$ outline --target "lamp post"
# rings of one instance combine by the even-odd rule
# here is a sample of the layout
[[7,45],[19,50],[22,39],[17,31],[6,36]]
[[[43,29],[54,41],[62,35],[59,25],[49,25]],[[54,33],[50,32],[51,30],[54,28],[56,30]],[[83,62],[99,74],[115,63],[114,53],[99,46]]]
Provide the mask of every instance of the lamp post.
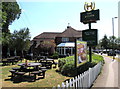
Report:
[[114,55],[115,54],[114,47],[114,19],[118,18],[117,17],[113,17],[112,20],[113,33],[113,45],[112,43],[113,53],[112,51],[113,55],[113,62],[115,58]]

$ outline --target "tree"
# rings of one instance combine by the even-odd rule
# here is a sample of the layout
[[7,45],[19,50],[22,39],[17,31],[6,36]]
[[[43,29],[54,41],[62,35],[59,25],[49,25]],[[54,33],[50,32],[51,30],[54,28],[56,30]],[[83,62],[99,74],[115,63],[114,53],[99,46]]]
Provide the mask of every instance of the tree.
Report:
[[107,50],[108,48],[109,40],[105,34],[104,37],[101,41],[101,47],[102,47]]
[[110,36],[109,39],[109,48],[112,49],[114,48],[115,50],[117,47],[117,38],[114,36]]
[[7,57],[8,47],[11,35],[12,34],[8,33],[3,32],[2,35],[1,39],[0,39],[2,43],[2,57]]
[[15,19],[19,19],[20,18],[21,10],[19,7],[20,6],[16,3],[18,2],[2,2],[2,12],[0,12],[1,15],[2,13],[2,19],[3,17],[2,24],[2,32],[8,32],[8,29],[9,25],[13,24],[12,23]]
[[120,37],[116,39],[117,47],[118,50],[120,50]]
[[31,36],[30,38],[30,33],[28,28],[22,28],[24,29],[20,29],[20,31],[15,30],[13,34],[13,36],[11,40],[11,43],[13,43],[13,45],[9,45],[12,46],[9,48],[13,48],[13,46],[14,44],[14,48],[17,52],[17,55],[22,56],[24,51],[28,51],[30,47],[30,40]]
[[2,57],[7,57],[8,47],[10,44],[9,43],[9,39],[11,38],[8,37],[10,33],[9,29],[8,29],[10,24],[12,24],[12,23],[15,19],[19,19],[21,13],[21,9],[20,9],[18,4],[16,3],[18,2],[4,2],[0,3],[0,10],[1,8],[0,13],[0,17],[3,17],[1,18],[2,20],[2,21],[0,25],[2,28],[2,29],[0,29],[1,30],[2,30],[2,36],[3,34],[1,41],[2,39]]
[[55,53],[55,50],[54,50],[56,46],[54,42],[50,41],[43,41],[42,43],[41,41],[37,48],[39,51],[39,53],[45,53],[43,54],[48,53],[48,55],[53,55],[51,54]]

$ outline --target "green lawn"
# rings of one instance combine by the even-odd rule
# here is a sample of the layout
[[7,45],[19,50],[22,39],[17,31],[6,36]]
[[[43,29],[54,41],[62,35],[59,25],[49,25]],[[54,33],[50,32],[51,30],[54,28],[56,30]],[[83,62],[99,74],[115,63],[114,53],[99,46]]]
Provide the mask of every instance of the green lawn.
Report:
[[[62,75],[58,72],[56,72],[57,68],[53,68],[46,71],[46,74],[44,79],[39,79],[34,82],[29,81],[25,81],[17,83],[12,83],[14,82],[10,80],[10,77],[7,77],[12,74],[8,71],[12,69],[11,68],[15,67],[19,67],[17,65],[18,64],[21,62],[18,63],[15,65],[11,65],[5,66],[0,67],[0,68],[2,71],[2,79],[0,79],[2,82],[2,87],[49,87],[58,86],[56,85],[60,84],[66,80],[71,78],[73,77],[67,77]],[[39,76],[38,78],[40,78]]]
[[[73,77],[69,77],[61,75],[59,72],[57,72],[55,71],[59,69],[57,68],[53,68],[46,71],[46,74],[44,79],[39,79],[34,82],[28,81],[24,81],[17,83],[15,83],[9,79],[11,78],[7,76],[11,75],[12,74],[8,71],[12,69],[10,68],[17,67],[19,66],[17,64],[22,63],[20,62],[15,65],[1,66],[0,69],[3,71],[0,71],[1,74],[2,72],[2,79],[1,77],[0,81],[2,81],[2,87],[49,87],[58,86],[56,85],[60,84],[65,81]],[[93,54],[92,58],[92,62],[94,62],[98,63],[98,62],[103,60],[103,57],[98,55]],[[21,61],[24,62],[25,62],[25,60]],[[28,61],[31,62],[33,61]]]

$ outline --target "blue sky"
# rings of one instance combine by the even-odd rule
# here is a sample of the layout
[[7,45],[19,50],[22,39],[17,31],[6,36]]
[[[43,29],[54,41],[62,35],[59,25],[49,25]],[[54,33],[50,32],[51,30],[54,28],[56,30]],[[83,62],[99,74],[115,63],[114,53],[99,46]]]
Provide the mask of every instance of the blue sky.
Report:
[[[99,34],[98,37],[100,39],[106,34],[107,36],[111,36],[112,34],[112,17],[114,17],[118,16],[118,1],[120,0],[33,0],[17,0],[18,4],[19,4],[21,9],[22,9],[22,13],[19,19],[14,21],[9,27],[10,31],[12,32],[15,30],[19,30],[25,27],[27,27],[30,29],[31,39],[36,36],[43,32],[61,32],[65,30],[69,22],[71,24],[69,25],[77,30],[83,30],[88,29],[88,25],[86,24],[85,26],[84,24],[80,22],[80,12],[84,12],[84,3],[87,2],[95,1],[96,7],[96,9],[100,9],[100,21],[97,21],[97,23],[92,23],[92,28],[97,29]],[[114,19],[114,23],[115,35],[118,36],[118,19]]]

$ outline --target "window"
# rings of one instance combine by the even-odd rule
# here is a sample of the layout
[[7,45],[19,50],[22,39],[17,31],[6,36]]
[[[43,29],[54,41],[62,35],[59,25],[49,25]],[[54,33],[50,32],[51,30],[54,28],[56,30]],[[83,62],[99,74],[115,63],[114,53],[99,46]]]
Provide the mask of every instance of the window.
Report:
[[68,42],[69,40],[69,38],[62,38],[62,42]]

